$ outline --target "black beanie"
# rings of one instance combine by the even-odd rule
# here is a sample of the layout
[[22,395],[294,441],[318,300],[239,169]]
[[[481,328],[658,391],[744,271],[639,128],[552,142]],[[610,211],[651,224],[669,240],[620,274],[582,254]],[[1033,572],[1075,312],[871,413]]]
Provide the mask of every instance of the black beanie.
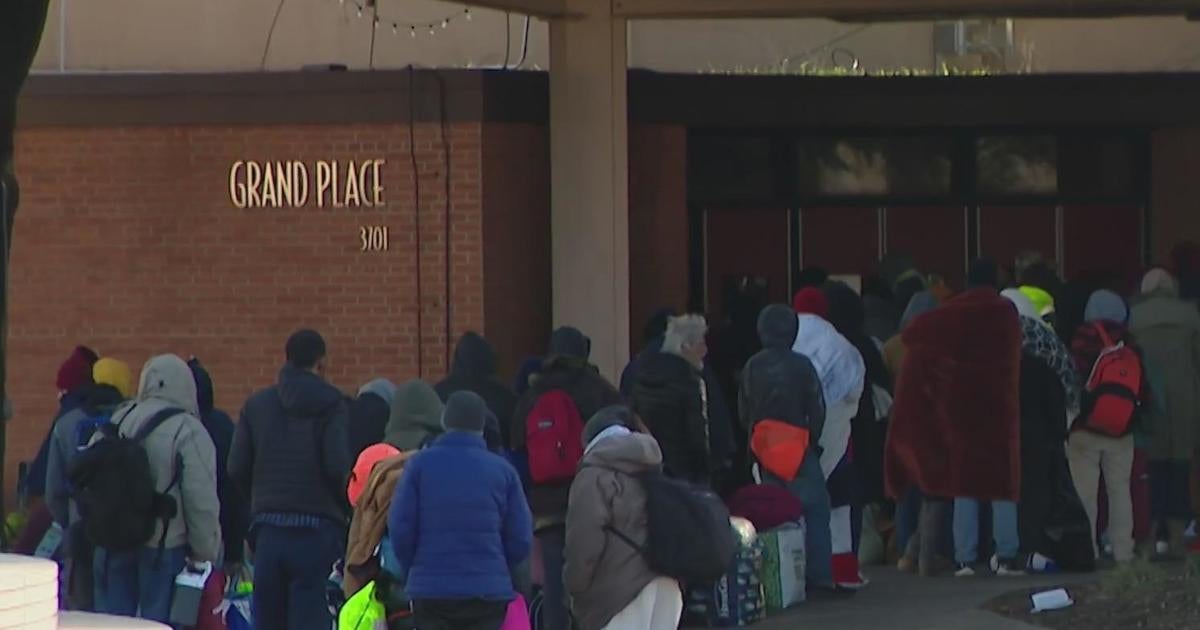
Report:
[[441,424],[446,431],[458,431],[482,435],[486,429],[488,409],[482,398],[470,391],[460,391],[451,395],[447,401],[442,414]]
[[585,360],[589,358],[591,341],[581,331],[574,327],[564,326],[555,330],[552,334],[549,345],[549,355],[553,357],[565,357]]
[[600,410],[586,422],[583,433],[583,443],[585,447],[603,431],[613,426],[623,426],[633,431],[635,425],[631,411],[626,405],[611,405]]

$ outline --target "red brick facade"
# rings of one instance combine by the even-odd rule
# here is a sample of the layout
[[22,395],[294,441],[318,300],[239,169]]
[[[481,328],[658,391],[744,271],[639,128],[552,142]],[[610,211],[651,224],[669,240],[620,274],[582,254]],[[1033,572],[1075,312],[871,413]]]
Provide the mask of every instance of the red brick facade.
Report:
[[[418,236],[408,125],[202,126],[25,129],[19,132],[17,161],[23,191],[12,260],[10,388],[16,411],[9,436],[9,463],[33,457],[55,408],[54,375],[58,365],[75,343],[86,343],[101,354],[127,360],[136,371],[149,356],[166,351],[202,357],[217,382],[217,403],[234,414],[252,389],[271,383],[282,359],[283,342],[290,331],[308,325],[325,333],[330,349],[329,378],[348,392],[375,376],[440,378],[446,368],[447,294],[452,338],[467,329],[484,329],[481,142],[482,122],[455,122],[443,139],[439,123],[417,123],[415,137],[421,201]],[[234,208],[229,195],[229,168],[236,160],[344,160],[383,159],[383,208],[318,208],[313,200],[304,208]],[[360,226],[388,226],[391,241],[387,252],[361,252]],[[450,287],[445,286],[446,200],[444,142],[450,147]],[[418,294],[417,249],[421,251]]]

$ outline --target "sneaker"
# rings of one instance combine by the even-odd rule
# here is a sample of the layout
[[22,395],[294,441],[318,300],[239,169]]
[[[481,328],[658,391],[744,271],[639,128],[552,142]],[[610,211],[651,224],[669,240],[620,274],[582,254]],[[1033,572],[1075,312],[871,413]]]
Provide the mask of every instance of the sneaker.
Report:
[[999,577],[1003,577],[1022,576],[1026,574],[1025,572],[1015,560],[1009,559],[998,560],[995,566],[995,575]]
[[954,574],[955,577],[973,577],[977,574],[971,563],[958,563],[956,566],[956,570]]

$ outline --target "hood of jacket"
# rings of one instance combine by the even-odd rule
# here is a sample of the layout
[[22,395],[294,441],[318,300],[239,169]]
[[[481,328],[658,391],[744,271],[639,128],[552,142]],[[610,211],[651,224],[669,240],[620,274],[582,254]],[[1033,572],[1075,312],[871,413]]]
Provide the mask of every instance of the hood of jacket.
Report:
[[474,332],[466,332],[460,339],[457,344],[452,362],[451,373],[456,376],[472,379],[482,379],[494,376],[497,368],[497,356],[491,344],[482,336]]
[[193,358],[186,362],[192,373],[196,387],[196,394],[199,410],[202,415],[207,415],[213,410],[214,406],[215,394],[213,382],[209,373],[197,358]]
[[829,315],[827,319],[832,323],[839,333],[849,338],[864,334],[865,322],[865,309],[863,301],[855,291],[843,282],[827,282],[823,289],[829,304]]
[[636,433],[605,438],[595,444],[584,456],[583,465],[592,465],[614,469],[629,474],[637,474],[661,468],[663,459],[661,450],[656,440],[648,435]]
[[436,391],[424,381],[413,379],[399,386],[395,392],[389,420],[385,430],[385,441],[402,451],[417,450],[442,433],[441,418],[444,406]]
[[321,416],[345,399],[342,393],[319,376],[309,371],[300,369],[286,364],[280,371],[278,379],[278,391],[284,410],[297,417],[310,417]]
[[393,400],[396,388],[394,384],[389,380],[385,378],[376,378],[363,385],[358,391],[357,395],[360,397],[365,394],[373,394],[377,396],[390,406]]
[[764,348],[786,348],[790,349],[795,341],[798,330],[798,320],[791,308],[782,304],[773,304],[766,307],[759,315],[757,327],[760,339]]
[[153,400],[158,400],[182,409],[192,415],[199,417],[199,409],[196,384],[191,370],[181,358],[175,355],[168,354],[154,357],[148,360],[142,369],[137,398],[138,403]]
[[863,390],[866,370],[862,356],[853,345],[827,321],[815,315],[800,314],[796,316],[798,321],[798,331],[792,350],[809,358],[820,377],[826,405],[831,406],[860,395]]

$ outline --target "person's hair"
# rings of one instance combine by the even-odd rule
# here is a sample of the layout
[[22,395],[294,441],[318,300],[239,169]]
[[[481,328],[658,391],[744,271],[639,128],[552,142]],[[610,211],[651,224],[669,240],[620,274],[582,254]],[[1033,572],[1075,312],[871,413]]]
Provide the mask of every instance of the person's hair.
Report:
[[702,315],[694,314],[689,314],[669,318],[661,351],[672,354],[681,355],[683,346],[696,343],[704,339],[708,328],[706,320]]
[[320,334],[314,330],[308,329],[303,329],[292,334],[287,341],[285,350],[287,362],[294,367],[306,370],[315,367],[326,355],[326,343]]

